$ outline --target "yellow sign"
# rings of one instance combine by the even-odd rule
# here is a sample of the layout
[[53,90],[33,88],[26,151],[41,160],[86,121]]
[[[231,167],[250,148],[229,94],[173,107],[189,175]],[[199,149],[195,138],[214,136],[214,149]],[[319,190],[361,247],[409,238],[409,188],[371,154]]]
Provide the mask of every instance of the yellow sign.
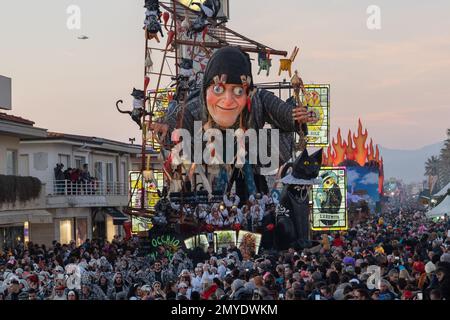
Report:
[[200,10],[199,6],[191,3],[203,3],[206,1],[204,0],[178,0],[178,2],[188,7],[192,10],[196,11],[200,11]]
[[313,124],[308,124],[308,134],[306,138],[308,146],[321,147],[327,147],[329,144],[329,135],[330,119],[329,115],[330,109],[330,85],[305,85],[306,92],[306,96],[302,96],[302,101],[303,105],[307,105],[308,111],[313,111],[319,120]]

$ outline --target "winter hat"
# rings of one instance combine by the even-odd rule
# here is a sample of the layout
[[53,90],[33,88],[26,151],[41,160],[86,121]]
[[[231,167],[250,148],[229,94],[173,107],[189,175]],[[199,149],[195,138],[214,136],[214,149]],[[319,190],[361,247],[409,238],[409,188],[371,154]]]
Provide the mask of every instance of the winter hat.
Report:
[[60,266],[58,266],[54,269],[57,273],[58,272],[64,273],[64,268]]
[[450,263],[450,253],[445,253],[441,255],[440,260],[442,262],[446,262]]
[[27,277],[27,278],[30,282],[34,283],[38,283],[39,281],[39,279],[37,275],[36,274],[32,274]]
[[237,47],[228,46],[216,50],[210,59],[206,68],[203,79],[203,88],[204,90],[214,82],[214,79],[217,75],[220,79],[222,75],[226,75],[226,84],[243,84],[241,76],[250,77],[249,90],[253,89],[252,69],[251,64],[250,57],[240,49]]
[[188,285],[186,283],[182,282],[180,282],[178,286],[178,289],[183,288],[188,288]]
[[355,259],[353,257],[347,256],[343,259],[343,263],[347,265],[355,265]]
[[231,286],[231,289],[234,291],[236,291],[242,287],[244,287],[245,283],[245,281],[240,279],[235,279],[237,280],[234,280]]
[[436,267],[435,264],[433,264],[430,260],[425,266],[425,271],[428,275],[429,274],[433,272],[436,271]]
[[150,285],[143,285],[140,289],[141,291],[146,292],[151,292],[152,289],[151,289]]
[[421,273],[425,272],[425,267],[424,263],[420,261],[417,261],[413,263],[413,270],[417,272]]

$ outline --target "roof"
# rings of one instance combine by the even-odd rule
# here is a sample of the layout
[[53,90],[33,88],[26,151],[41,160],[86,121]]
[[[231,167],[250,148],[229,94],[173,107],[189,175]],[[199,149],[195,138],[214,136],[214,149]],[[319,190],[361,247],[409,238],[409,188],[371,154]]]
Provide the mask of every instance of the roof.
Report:
[[59,141],[63,140],[71,142],[76,142],[82,144],[87,144],[91,145],[95,148],[103,149],[108,150],[117,150],[129,153],[137,153],[141,152],[141,146],[135,145],[130,144],[107,139],[90,136],[86,136],[70,134],[53,132],[48,132],[47,137],[43,138],[38,138],[24,139],[25,142],[31,142],[54,141]]
[[448,183],[445,187],[440,190],[440,191],[433,195],[433,197],[438,197],[445,196],[450,188],[450,183]]
[[32,126],[36,123],[34,122],[17,116],[11,115],[4,113],[0,113],[0,120],[3,120],[11,122],[23,124]]
[[426,214],[427,218],[432,218],[444,216],[445,214],[449,215],[450,213],[450,196],[446,196],[446,198],[438,205],[428,212]]
[[9,114],[4,113],[0,113],[0,135],[7,135],[17,137],[21,139],[34,138],[43,138],[47,136],[47,130],[42,128],[34,127],[35,122],[20,117]]

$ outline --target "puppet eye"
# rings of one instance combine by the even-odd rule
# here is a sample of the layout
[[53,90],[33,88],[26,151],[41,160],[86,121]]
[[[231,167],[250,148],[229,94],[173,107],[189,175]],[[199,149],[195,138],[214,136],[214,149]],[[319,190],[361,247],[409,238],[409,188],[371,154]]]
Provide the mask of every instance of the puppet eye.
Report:
[[216,94],[220,94],[224,93],[225,89],[223,85],[219,84],[218,85],[214,85],[213,90],[214,93]]
[[314,165],[319,165],[319,163],[317,162],[315,162]]
[[244,93],[244,89],[241,87],[234,87],[233,90],[234,95],[238,96],[242,96]]
[[304,164],[305,165],[310,165],[310,162],[309,161],[305,161]]

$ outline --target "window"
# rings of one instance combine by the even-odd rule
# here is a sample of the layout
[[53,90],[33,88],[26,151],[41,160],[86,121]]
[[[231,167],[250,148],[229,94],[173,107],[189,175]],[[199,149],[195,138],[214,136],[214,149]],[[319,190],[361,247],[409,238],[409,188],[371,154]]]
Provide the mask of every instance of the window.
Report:
[[94,175],[99,181],[103,181],[102,162],[95,162],[94,169]]
[[60,243],[63,244],[69,244],[72,239],[72,221],[70,220],[61,220],[60,223]]
[[113,164],[111,163],[107,163],[106,166],[106,181],[107,191],[110,192],[114,192],[113,187],[114,189],[113,176]]
[[70,160],[70,156],[68,155],[63,154],[59,154],[58,161],[58,163],[62,163],[64,166],[63,171],[71,167]]
[[21,176],[28,176],[30,175],[29,164],[29,155],[27,154],[21,154],[19,158],[19,172]]
[[76,242],[77,246],[79,246],[85,242],[87,238],[87,218],[76,218]]
[[75,168],[80,169],[82,169],[84,164],[86,163],[86,158],[82,156],[75,156]]
[[7,150],[6,153],[6,174],[9,175],[18,175],[18,164],[17,151],[15,150]]
[[119,181],[121,186],[120,191],[121,194],[124,195],[126,190],[125,187],[127,183],[127,180],[128,174],[126,170],[126,164],[125,162],[121,162],[120,169],[120,174],[121,180]]
[[114,181],[113,176],[113,164],[111,163],[107,163],[106,166],[106,180],[108,183],[112,183]]

